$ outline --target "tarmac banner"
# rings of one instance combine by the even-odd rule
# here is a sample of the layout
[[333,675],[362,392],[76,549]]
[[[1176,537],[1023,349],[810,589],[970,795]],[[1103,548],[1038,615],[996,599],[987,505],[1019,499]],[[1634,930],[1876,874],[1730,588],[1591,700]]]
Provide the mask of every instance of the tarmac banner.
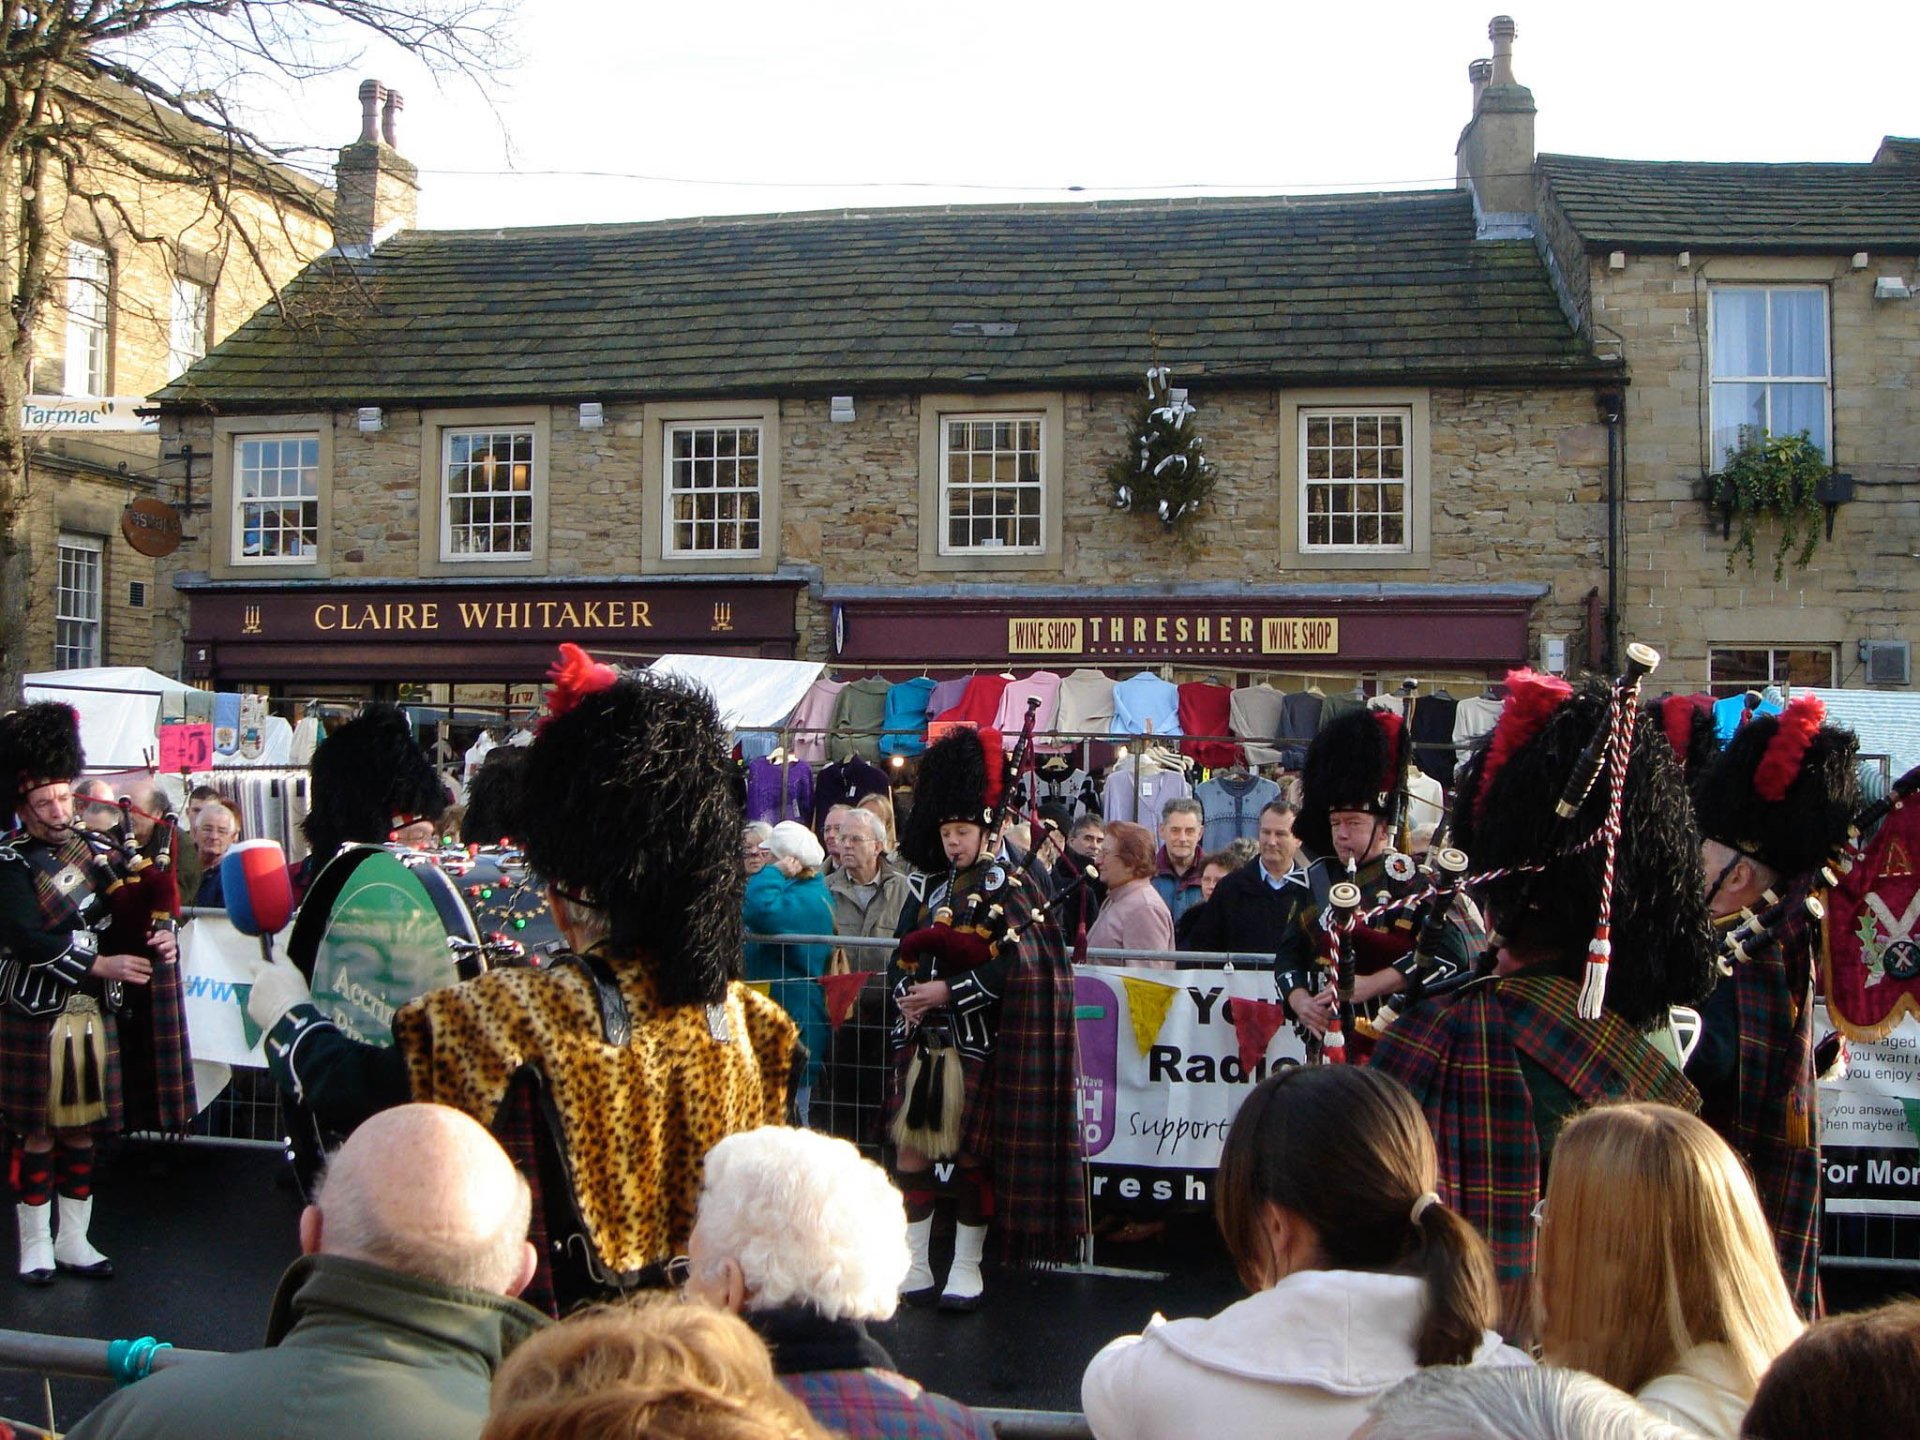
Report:
[[[195,1061],[264,1068],[263,1035],[247,1016],[245,1007],[252,974],[261,957],[259,939],[241,934],[223,914],[202,913],[184,922],[179,933],[179,948],[189,1041]],[[285,931],[276,940],[276,954],[284,954]]]
[[1225,1136],[1245,1094],[1277,1065],[1303,1059],[1303,1046],[1290,1025],[1278,1027],[1257,1054],[1242,1041],[1266,1025],[1236,1025],[1236,998],[1251,1007],[1274,999],[1270,972],[1139,968],[1084,965],[1075,967],[1075,1004],[1081,1056],[1079,1103],[1083,1143],[1091,1168],[1090,1184],[1095,1201],[1140,1209],[1207,1206]]
[[[1840,1080],[1819,1084],[1822,1131],[1823,1199],[1831,1214],[1920,1216],[1920,1023],[1908,1016],[1876,1042],[1849,1040],[1846,1072]],[[1823,1005],[1816,1013],[1816,1034],[1824,1034],[1831,1025]]]

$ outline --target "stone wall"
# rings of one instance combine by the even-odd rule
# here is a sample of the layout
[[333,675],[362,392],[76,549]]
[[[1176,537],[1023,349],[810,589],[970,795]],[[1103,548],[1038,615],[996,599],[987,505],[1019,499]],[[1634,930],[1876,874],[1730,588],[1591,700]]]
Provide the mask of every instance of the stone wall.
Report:
[[[1282,394],[1251,388],[1194,390],[1197,422],[1221,471],[1217,488],[1184,547],[1150,519],[1113,510],[1102,470],[1124,447],[1133,400],[1125,393],[1073,391],[1063,394],[1062,547],[1030,568],[924,574],[919,566],[921,403],[917,396],[859,395],[852,423],[832,422],[824,399],[787,399],[778,407],[782,487],[780,563],[816,567],[824,585],[1023,584],[1090,587],[1178,582],[1461,584],[1538,582],[1550,591],[1535,611],[1536,632],[1581,636],[1586,593],[1604,583],[1605,442],[1590,389],[1437,389],[1427,392],[1431,441],[1431,558],[1424,568],[1282,568]],[[571,405],[549,409],[549,573],[571,576],[644,574],[642,527],[657,522],[657,458],[646,454],[644,406],[608,402],[602,430],[581,431]],[[361,434],[350,412],[328,416],[333,462],[329,563],[313,579],[403,578],[419,574],[421,512],[420,412],[394,410],[381,433]],[[803,598],[797,619],[803,655],[828,657],[828,612],[816,589]],[[204,524],[197,540],[166,562],[165,572],[217,570]],[[164,664],[177,663],[185,603],[166,585],[171,611],[160,653]],[[194,421],[171,432],[199,448],[217,443],[211,421]],[[229,569],[226,578],[287,579],[283,571]]]
[[[1916,637],[1915,552],[1920,550],[1920,352],[1911,303],[1873,301],[1874,266],[1854,273],[1845,257],[1694,257],[1684,272],[1673,254],[1633,254],[1622,272],[1609,271],[1604,254],[1588,260],[1594,323],[1621,335],[1633,379],[1627,393],[1627,521],[1622,636],[1652,642],[1669,657],[1659,676],[1662,688],[1705,688],[1710,646],[1836,646],[1838,684],[1863,685],[1858,640]],[[1839,508],[1831,544],[1823,539],[1809,566],[1772,579],[1770,526],[1759,530],[1760,566],[1728,568],[1729,543],[1700,497],[1702,476],[1718,466],[1705,452],[1708,398],[1703,356],[1708,285],[1714,282],[1825,284],[1830,295],[1834,466],[1855,477],[1857,500]]]

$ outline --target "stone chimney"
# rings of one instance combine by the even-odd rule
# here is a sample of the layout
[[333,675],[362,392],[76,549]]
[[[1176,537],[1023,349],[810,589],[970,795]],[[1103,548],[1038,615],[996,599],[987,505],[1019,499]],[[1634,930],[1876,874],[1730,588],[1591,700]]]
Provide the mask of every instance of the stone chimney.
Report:
[[1530,236],[1535,205],[1533,176],[1535,103],[1531,92],[1513,79],[1512,44],[1518,30],[1511,16],[1495,16],[1488,28],[1494,56],[1473,62],[1469,67],[1474,111],[1456,146],[1457,185],[1473,194],[1479,238],[1514,238]]
[[405,105],[400,94],[369,78],[360,84],[361,128],[359,139],[339,150],[336,167],[335,247],[367,249],[394,232],[415,226],[418,208],[418,169],[397,152],[396,118]]

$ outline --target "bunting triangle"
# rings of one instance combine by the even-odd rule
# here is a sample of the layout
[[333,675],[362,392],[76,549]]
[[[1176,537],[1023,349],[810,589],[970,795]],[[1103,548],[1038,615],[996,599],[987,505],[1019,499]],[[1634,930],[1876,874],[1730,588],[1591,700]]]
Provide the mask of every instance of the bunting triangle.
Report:
[[1149,981],[1123,976],[1122,981],[1127,998],[1133,1035],[1139,1054],[1144,1057],[1158,1035],[1176,991],[1173,987]]
[[1287,1007],[1277,1002],[1244,998],[1236,996],[1231,1001],[1239,1058],[1244,1071],[1251,1075],[1264,1055],[1273,1037],[1287,1021]]
[[823,989],[829,1020],[833,1029],[837,1030],[846,1020],[866,983],[878,972],[851,971],[846,973],[822,975],[816,978]]

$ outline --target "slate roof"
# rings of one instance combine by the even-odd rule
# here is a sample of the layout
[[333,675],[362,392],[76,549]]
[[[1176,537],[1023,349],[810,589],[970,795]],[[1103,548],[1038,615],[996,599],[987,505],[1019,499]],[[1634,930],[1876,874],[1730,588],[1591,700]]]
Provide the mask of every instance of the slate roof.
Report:
[[[1588,249],[1645,247],[1774,253],[1848,253],[1859,250],[1920,251],[1920,168],[1908,163],[1806,163],[1772,164],[1626,161],[1544,153],[1536,161],[1537,173]],[[1892,141],[1882,154],[1896,153],[1900,147]]]
[[[401,233],[364,259],[326,258],[156,398],[166,407],[265,408],[884,390],[1137,385],[1155,334],[1180,383],[1283,380],[1289,383],[1568,381],[1620,373],[1573,336],[1530,242],[1476,242],[1469,197],[1452,191],[1312,199],[1252,199],[885,210],[510,230]],[[1014,324],[1014,334],[952,333],[955,326]]]

